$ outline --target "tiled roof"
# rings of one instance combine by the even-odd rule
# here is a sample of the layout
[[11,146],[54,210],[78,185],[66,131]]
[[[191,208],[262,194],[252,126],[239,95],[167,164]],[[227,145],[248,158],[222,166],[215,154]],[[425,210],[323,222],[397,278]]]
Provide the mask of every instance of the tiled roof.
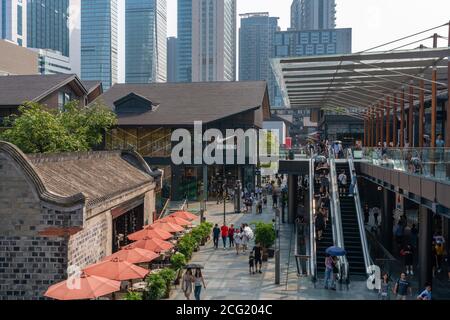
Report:
[[208,82],[186,83],[164,83],[142,84],[117,84],[98,98],[104,101],[112,110],[116,109],[113,103],[132,93],[143,97],[159,104],[158,108],[146,112],[119,114],[118,119],[119,125],[192,125],[194,121],[201,120],[206,123],[215,121],[247,111],[262,108],[267,86],[265,81],[243,81],[241,82]]

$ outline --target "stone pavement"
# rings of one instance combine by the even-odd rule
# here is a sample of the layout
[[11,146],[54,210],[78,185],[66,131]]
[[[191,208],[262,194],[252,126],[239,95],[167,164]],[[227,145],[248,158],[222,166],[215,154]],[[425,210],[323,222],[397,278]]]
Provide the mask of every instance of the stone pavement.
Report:
[[[203,273],[206,283],[207,289],[202,289],[202,300],[276,300],[280,299],[309,300],[350,299],[359,300],[376,299],[377,295],[367,289],[364,282],[351,282],[350,290],[332,291],[323,289],[320,280],[315,289],[309,278],[305,277],[300,279],[297,275],[296,264],[294,255],[295,241],[293,226],[284,223],[280,228],[281,277],[279,285],[275,285],[275,259],[271,258],[268,262],[263,263],[262,274],[249,274],[248,265],[248,253],[237,255],[234,248],[224,250],[220,239],[218,250],[214,249],[211,241],[194,254],[190,262],[204,265]],[[257,221],[271,222],[274,215],[269,201],[268,208],[264,208],[262,215],[250,214],[234,214],[232,204],[227,203],[226,210],[226,221],[228,226],[232,223],[236,226],[242,223],[251,223]],[[223,222],[223,204],[218,205],[214,202],[208,202],[207,206],[208,212],[206,216],[207,220],[213,223],[217,223],[221,226]],[[172,290],[170,299],[179,300],[184,300],[185,298],[180,286]],[[190,204],[188,209],[194,209],[199,204]],[[249,247],[254,246],[251,242]],[[191,299],[195,299],[192,294]]]

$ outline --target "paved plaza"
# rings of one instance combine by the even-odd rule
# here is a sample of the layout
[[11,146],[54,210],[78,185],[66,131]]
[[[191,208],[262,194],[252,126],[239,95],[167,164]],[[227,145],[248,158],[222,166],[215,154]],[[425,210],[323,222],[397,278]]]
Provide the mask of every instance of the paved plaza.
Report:
[[[368,290],[363,282],[352,282],[348,290],[344,289],[336,291],[325,290],[320,279],[315,289],[309,277],[299,278],[297,274],[296,263],[294,255],[295,247],[295,240],[293,226],[283,223],[280,227],[281,267],[281,277],[279,285],[275,285],[275,259],[271,258],[268,262],[263,264],[262,274],[249,274],[248,265],[248,253],[237,255],[234,248],[223,249],[223,245],[220,239],[218,250],[214,249],[212,241],[195,253],[190,262],[204,264],[203,274],[208,288],[202,290],[202,300],[281,300],[285,299],[294,300],[320,300],[347,299],[358,300],[377,299],[377,294]],[[263,214],[234,214],[232,204],[226,203],[226,221],[228,226],[233,223],[236,227],[242,223],[251,223],[257,221],[271,222],[274,217],[274,213],[269,202],[268,207],[263,209]],[[208,221],[222,225],[223,221],[223,204],[218,205],[214,202],[208,202],[208,213],[206,217]],[[184,300],[185,298],[180,286],[176,287],[172,292],[170,299]],[[191,204],[190,209],[194,208],[199,204]],[[249,248],[254,245],[251,241]]]

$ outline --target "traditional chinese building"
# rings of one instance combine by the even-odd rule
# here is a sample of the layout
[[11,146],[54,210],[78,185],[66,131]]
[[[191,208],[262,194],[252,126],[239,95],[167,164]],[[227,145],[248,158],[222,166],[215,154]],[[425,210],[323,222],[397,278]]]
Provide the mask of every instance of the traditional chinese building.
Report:
[[116,251],[119,246],[125,245],[127,235],[142,228],[144,224],[151,223],[155,209],[155,189],[159,183],[159,174],[151,171],[146,162],[137,153],[130,151],[116,151],[26,155],[13,145],[0,140],[0,299],[41,299],[45,291],[50,285],[66,278],[68,274],[93,263]]

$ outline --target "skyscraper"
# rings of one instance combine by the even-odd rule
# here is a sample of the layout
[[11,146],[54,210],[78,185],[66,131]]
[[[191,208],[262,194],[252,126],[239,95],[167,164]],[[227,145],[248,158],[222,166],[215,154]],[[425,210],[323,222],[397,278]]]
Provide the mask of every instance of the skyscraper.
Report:
[[291,7],[291,29],[296,30],[312,30],[333,29],[336,25],[336,5],[335,0],[293,0]]
[[27,30],[26,9],[27,5],[26,1],[18,0],[0,0],[0,38],[14,42],[20,46],[27,47]]
[[69,6],[69,0],[27,0],[27,46],[31,48],[51,49],[59,52],[68,57],[69,55],[69,18],[68,14]]
[[177,17],[178,36],[177,45],[177,53],[176,74],[177,82],[192,82],[192,4],[193,0],[178,0]]
[[167,78],[167,5],[166,0],[126,0],[125,5],[125,24],[126,28],[125,32],[126,54],[125,81],[128,83],[139,83],[166,82]]
[[232,81],[236,79],[236,0],[178,0],[178,37],[179,41],[177,63],[177,80],[181,82],[192,81]]
[[[268,81],[274,77],[269,60],[275,56],[275,48],[273,45],[275,38],[275,33],[278,29],[278,17],[270,17],[268,13],[247,13],[241,15],[241,26],[239,32],[239,81],[254,80],[264,80]],[[269,96],[273,96],[274,92],[269,92]]]
[[118,7],[117,0],[97,0],[93,1],[87,0],[81,0],[81,76],[83,80],[101,80],[105,91],[109,89],[118,79],[118,32],[117,28],[118,20]]
[[176,71],[177,47],[178,39],[175,37],[169,37],[167,40],[167,82],[177,82],[176,75]]

